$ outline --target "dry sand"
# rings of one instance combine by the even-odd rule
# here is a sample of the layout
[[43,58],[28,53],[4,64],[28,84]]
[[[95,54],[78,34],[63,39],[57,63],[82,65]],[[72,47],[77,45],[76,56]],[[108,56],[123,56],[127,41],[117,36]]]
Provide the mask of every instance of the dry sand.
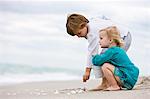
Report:
[[[82,88],[84,88],[84,86],[89,89],[93,88],[99,84],[101,82],[98,80],[90,80],[85,84],[81,83],[83,82],[78,80],[66,81],[56,81],[38,82],[26,83],[3,86],[0,86],[0,99],[148,99],[150,96],[150,77],[140,77],[136,85],[133,90],[129,90],[111,91],[99,91],[91,92],[87,91],[87,92],[82,91]],[[77,89],[79,90],[74,90]]]

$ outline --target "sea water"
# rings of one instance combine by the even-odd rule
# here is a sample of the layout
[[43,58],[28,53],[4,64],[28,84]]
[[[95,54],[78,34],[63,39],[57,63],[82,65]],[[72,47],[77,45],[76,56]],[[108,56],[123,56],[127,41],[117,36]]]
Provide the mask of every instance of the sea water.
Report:
[[78,72],[78,70],[61,68],[53,68],[46,66],[48,67],[44,66],[40,66],[42,67],[38,66],[38,67],[26,65],[10,64],[0,64],[0,85],[12,84],[19,83],[27,82],[40,81],[52,81],[69,80],[78,80],[80,79],[81,81],[82,72]]

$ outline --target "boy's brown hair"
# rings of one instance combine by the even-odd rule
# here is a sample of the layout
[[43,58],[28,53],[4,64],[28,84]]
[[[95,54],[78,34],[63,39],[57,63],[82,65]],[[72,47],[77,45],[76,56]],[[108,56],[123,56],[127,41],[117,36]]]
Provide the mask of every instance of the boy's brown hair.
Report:
[[75,32],[76,34],[78,30],[84,28],[87,24],[88,22],[89,24],[89,20],[82,15],[78,14],[72,14],[67,18],[66,27],[67,33],[71,35],[71,36],[75,36]]

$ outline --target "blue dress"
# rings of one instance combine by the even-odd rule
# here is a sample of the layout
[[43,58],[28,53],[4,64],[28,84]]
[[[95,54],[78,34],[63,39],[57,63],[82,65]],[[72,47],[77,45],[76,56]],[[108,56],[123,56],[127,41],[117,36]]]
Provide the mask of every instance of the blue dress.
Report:
[[105,63],[109,63],[115,66],[114,75],[119,77],[122,85],[122,87],[129,89],[129,90],[132,89],[137,81],[139,73],[139,69],[132,63],[126,53],[123,49],[119,47],[114,46],[110,48],[102,54],[93,56],[92,63],[97,66],[101,66]]

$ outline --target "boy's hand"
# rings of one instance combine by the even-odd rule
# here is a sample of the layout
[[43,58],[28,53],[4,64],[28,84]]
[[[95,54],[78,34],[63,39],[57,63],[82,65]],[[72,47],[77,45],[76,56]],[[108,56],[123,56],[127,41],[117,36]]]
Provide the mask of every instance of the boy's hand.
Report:
[[85,74],[83,76],[83,82],[86,82],[86,79],[87,81],[90,77],[91,68],[87,67],[86,66]]

